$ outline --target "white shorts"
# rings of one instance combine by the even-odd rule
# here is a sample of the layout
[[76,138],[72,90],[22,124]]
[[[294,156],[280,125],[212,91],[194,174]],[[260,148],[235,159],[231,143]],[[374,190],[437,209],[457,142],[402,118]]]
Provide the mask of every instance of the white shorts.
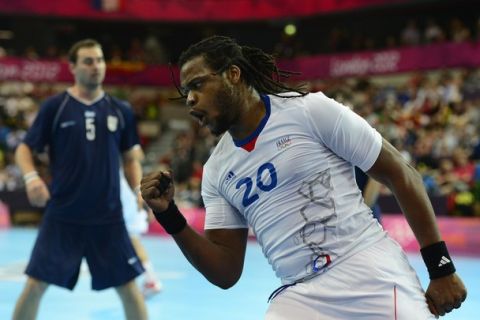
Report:
[[137,196],[133,193],[124,176],[121,173],[120,185],[121,199],[123,212],[123,216],[127,230],[130,235],[139,235],[148,232],[148,217],[147,213],[144,209],[140,210],[138,209]]
[[400,246],[393,240],[388,237],[347,259],[326,272],[310,280],[288,287],[272,300],[265,317],[266,320],[348,320],[352,319],[377,320],[417,320],[436,319],[429,311],[424,293],[417,276]]
[[126,227],[129,234],[137,236],[146,233],[148,230],[148,224],[147,220],[148,216],[146,211],[143,209],[141,210],[131,210],[124,213],[124,218]]

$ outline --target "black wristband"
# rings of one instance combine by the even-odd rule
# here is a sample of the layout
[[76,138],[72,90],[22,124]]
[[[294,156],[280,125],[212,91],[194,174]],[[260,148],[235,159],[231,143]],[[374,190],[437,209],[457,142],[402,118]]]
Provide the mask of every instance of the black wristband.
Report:
[[421,249],[421,254],[424,261],[427,267],[430,279],[435,279],[443,277],[454,273],[456,270],[452,260],[448,252],[446,245],[444,241],[440,241],[440,242],[432,244],[428,246]]
[[178,233],[184,229],[187,223],[185,218],[178,209],[173,199],[169,204],[168,208],[162,212],[158,212],[152,211],[156,219],[162,226],[168,234],[174,234]]

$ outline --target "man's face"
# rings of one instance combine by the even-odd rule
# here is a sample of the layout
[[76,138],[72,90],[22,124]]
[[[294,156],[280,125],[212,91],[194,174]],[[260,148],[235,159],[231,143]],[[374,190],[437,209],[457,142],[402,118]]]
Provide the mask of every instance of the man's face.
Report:
[[214,135],[219,136],[228,130],[237,123],[241,110],[241,100],[235,92],[235,88],[228,79],[228,69],[222,73],[217,73],[206,65],[204,58],[200,56],[187,61],[180,69],[181,86],[182,90],[186,97],[186,103],[190,110],[190,115],[198,120],[199,124],[208,128]]
[[76,82],[82,86],[88,88],[95,88],[101,85],[105,77],[106,65],[103,54],[102,49],[97,46],[92,47],[88,47],[80,48],[77,52],[77,60],[75,64],[70,63],[70,69],[74,76]]

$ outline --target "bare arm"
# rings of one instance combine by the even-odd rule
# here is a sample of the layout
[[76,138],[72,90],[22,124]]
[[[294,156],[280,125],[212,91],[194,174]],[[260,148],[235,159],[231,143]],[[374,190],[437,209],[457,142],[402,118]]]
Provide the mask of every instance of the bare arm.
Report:
[[440,232],[436,223],[434,211],[423,184],[421,175],[410,165],[406,162],[398,151],[387,141],[383,140],[382,150],[378,158],[373,167],[366,173],[387,186],[395,196],[403,212],[421,247],[424,247],[441,240]]
[[123,168],[125,176],[130,186],[133,191],[137,196],[137,204],[139,211],[143,206],[143,200],[140,194],[138,187],[141,182],[143,172],[142,169],[141,162],[144,158],[143,152],[140,146],[134,146],[133,148],[127,151],[123,155]]
[[[422,248],[441,241],[441,236],[436,221],[434,212],[426,191],[424,187],[421,175],[411,166],[406,162],[398,151],[387,141],[383,139],[382,149],[378,159],[368,173],[371,176],[389,187],[395,196],[407,220],[419,243]],[[461,280],[456,273],[446,276],[431,280],[428,288],[426,294],[430,309],[435,315],[443,315],[451,310],[460,306],[461,302],[465,300],[466,296],[466,290]]]
[[15,152],[15,160],[17,165],[20,169],[23,175],[24,175],[31,172],[36,170],[35,165],[34,167],[33,155],[30,148],[25,144],[24,143],[20,143],[17,148]]
[[33,156],[31,149],[25,144],[21,143],[17,148],[15,152],[15,160],[17,165],[20,169],[24,177],[25,181],[27,196],[30,203],[34,206],[41,207],[45,206],[46,202],[50,199],[50,194],[46,185],[43,180],[39,177],[34,165]]
[[[243,268],[248,233],[248,229],[224,229],[206,230],[204,237],[188,226],[172,236],[189,262],[212,283],[224,289],[231,287],[237,282],[241,275]],[[174,187],[172,182],[165,192],[159,191],[160,179],[162,175],[171,177],[169,172],[160,172],[147,175],[142,179],[141,188],[143,198],[152,210],[159,214],[168,214],[164,212],[167,208],[174,195]]]
[[205,230],[205,236],[200,235],[188,226],[173,237],[177,244],[189,262],[212,283],[224,289],[232,287],[238,280],[242,274],[248,233],[248,229],[225,229]]
[[142,169],[141,162],[144,158],[143,152],[140,146],[136,146],[131,149],[127,151],[123,155],[123,167],[126,178],[132,190],[136,187],[139,186],[142,178]]

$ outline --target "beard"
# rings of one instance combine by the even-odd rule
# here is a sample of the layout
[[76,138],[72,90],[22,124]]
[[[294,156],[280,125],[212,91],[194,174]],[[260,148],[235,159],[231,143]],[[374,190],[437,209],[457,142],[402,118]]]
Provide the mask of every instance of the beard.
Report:
[[224,85],[219,91],[213,101],[214,105],[216,105],[220,111],[218,115],[214,118],[210,126],[210,130],[212,134],[216,136],[220,136],[231,128],[237,121],[239,117],[239,113],[241,109],[241,101],[240,97],[233,92],[233,88]]
[[84,75],[79,76],[79,80],[78,80],[81,84],[83,86],[89,90],[95,90],[100,87],[101,87],[105,78],[105,73],[99,72],[98,74],[94,75],[93,74],[89,75],[84,74]]

